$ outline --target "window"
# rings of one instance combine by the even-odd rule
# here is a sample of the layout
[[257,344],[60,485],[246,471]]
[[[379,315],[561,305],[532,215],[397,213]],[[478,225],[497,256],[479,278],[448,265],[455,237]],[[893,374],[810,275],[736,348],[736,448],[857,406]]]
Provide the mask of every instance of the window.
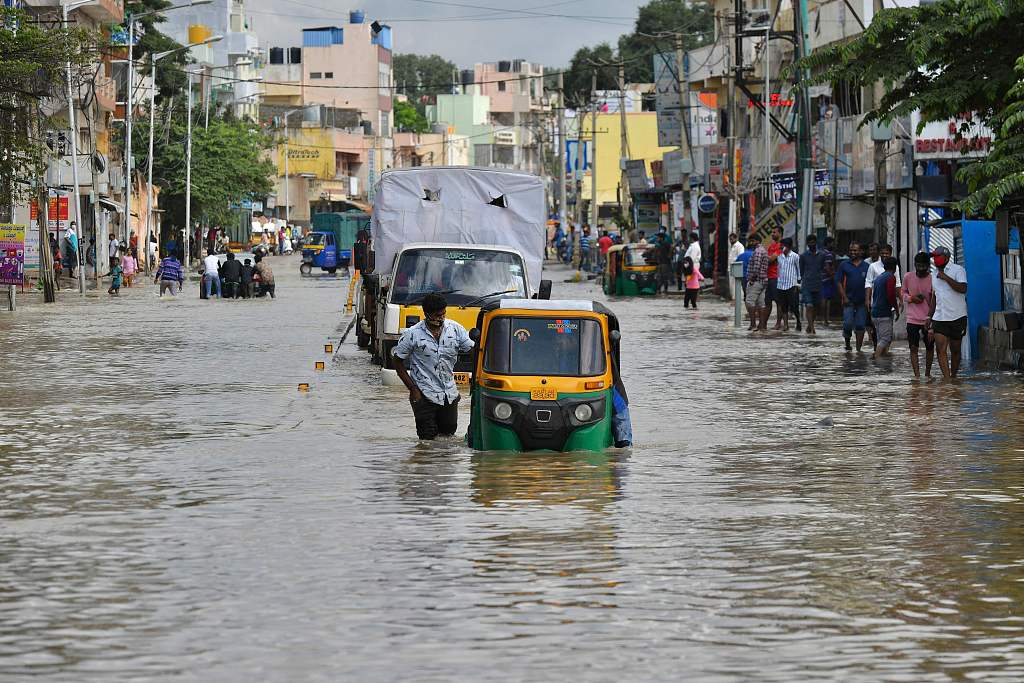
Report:
[[498,88],[499,92],[505,92],[506,90],[506,85],[505,81],[499,81],[498,84]]
[[517,255],[505,252],[494,252],[469,249],[416,249],[403,253],[395,276],[390,303],[403,305],[414,304],[429,292],[446,292],[449,306],[465,305],[486,295],[507,292],[514,296],[527,297],[522,259]]
[[1019,250],[1011,249],[1007,254],[1002,256],[1003,264],[1002,271],[1003,269],[1004,279],[1007,284],[1015,284],[1019,285],[1021,281],[1021,275],[1019,257]]
[[334,73],[332,72],[325,72],[324,74],[324,78],[327,79],[333,79],[334,77]]
[[485,370],[502,374],[527,375],[594,376],[604,374],[606,365],[601,327],[597,320],[582,318],[507,318],[494,319],[488,331],[484,363]]
[[310,78],[313,79],[320,79],[323,77],[322,76],[321,72],[311,72],[310,74]]

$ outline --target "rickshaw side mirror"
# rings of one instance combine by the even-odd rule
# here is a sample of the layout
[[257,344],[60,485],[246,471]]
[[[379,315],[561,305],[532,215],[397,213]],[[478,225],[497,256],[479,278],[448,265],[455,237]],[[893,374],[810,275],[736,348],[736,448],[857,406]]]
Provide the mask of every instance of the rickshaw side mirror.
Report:
[[552,282],[551,280],[541,280],[538,291],[537,298],[541,300],[548,300],[551,298]]
[[481,334],[479,329],[474,327],[468,333],[469,338],[475,343],[479,343],[480,338]]
[[620,342],[621,338],[621,334],[619,330],[611,330],[609,333],[609,338],[616,346]]

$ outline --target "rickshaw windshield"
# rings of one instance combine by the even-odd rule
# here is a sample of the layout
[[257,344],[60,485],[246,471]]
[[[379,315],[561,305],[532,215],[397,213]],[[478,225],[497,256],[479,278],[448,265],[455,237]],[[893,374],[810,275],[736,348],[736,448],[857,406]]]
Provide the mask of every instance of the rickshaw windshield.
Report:
[[606,365],[604,341],[601,326],[597,320],[580,318],[499,317],[492,320],[489,326],[483,368],[489,372],[506,375],[534,375],[588,377],[604,374]]
[[306,243],[307,246],[320,246],[324,245],[327,236],[323,233],[311,233],[307,236]]
[[646,259],[646,250],[642,248],[630,248],[625,250],[624,266],[636,267],[650,265]]
[[526,290],[525,270],[520,256],[512,253],[469,249],[454,248],[450,249],[420,249],[403,253],[399,262],[391,297],[391,304],[415,304],[428,292],[444,292],[449,305],[463,305],[487,295],[497,292],[507,292],[507,296],[526,298],[528,294]]

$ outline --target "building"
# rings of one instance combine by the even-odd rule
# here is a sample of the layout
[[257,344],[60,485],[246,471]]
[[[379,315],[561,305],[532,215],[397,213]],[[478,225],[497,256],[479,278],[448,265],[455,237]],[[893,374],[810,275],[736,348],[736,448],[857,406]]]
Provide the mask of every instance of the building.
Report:
[[320,210],[340,210],[354,206],[368,208],[379,173],[393,166],[392,29],[377,22],[366,23],[363,11],[352,11],[345,26],[327,26],[304,29],[302,47],[272,47],[268,50],[264,75],[262,119],[273,126],[280,140],[277,151],[279,177],[274,195],[267,200],[276,217],[289,217],[292,222],[306,224]]
[[198,43],[213,36],[223,36],[218,42],[190,50],[195,63],[191,68],[199,104],[206,112],[230,109],[236,117],[259,120],[260,81],[263,77],[264,58],[257,37],[251,28],[251,19],[245,15],[245,0],[212,0],[211,4],[190,6],[167,13],[165,22],[161,24],[161,30],[182,45]]
[[403,132],[394,134],[395,167],[442,166],[461,166],[470,165],[469,152],[470,145],[468,138],[443,130],[442,132],[426,133]]

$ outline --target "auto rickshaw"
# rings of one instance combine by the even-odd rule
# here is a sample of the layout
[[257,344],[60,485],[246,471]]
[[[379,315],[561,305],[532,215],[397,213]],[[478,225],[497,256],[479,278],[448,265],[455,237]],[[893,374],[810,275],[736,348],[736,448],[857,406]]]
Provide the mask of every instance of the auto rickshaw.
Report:
[[606,255],[605,271],[603,278],[603,291],[608,295],[634,296],[639,295],[655,295],[657,291],[657,266],[647,261],[648,247],[635,244],[623,244],[610,247]]
[[476,342],[471,383],[471,413],[468,442],[476,450],[527,451],[601,451],[617,443],[613,431],[614,406],[625,403],[625,392],[618,375],[620,329],[615,315],[599,303],[588,301],[503,299],[483,307],[471,335]]

